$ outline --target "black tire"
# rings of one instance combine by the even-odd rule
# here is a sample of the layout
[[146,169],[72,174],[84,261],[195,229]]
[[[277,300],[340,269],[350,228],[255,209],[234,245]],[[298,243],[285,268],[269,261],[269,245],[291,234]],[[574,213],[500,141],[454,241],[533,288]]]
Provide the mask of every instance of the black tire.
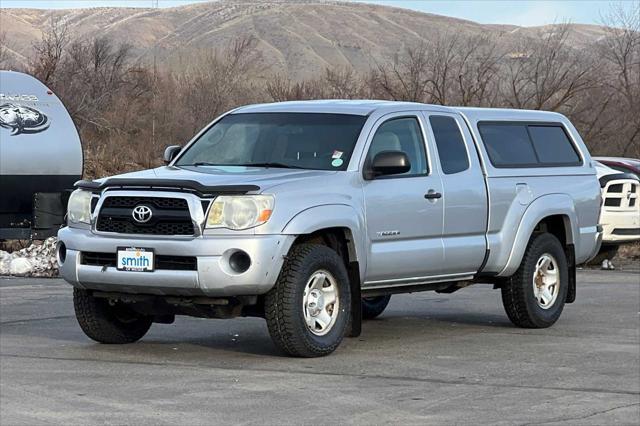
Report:
[[[338,347],[344,336],[349,322],[351,297],[348,274],[342,258],[333,250],[326,246],[314,244],[300,244],[292,248],[286,259],[276,285],[265,297],[265,316],[270,334],[275,344],[283,351],[292,356],[305,357],[317,357],[330,354]],[[303,304],[304,291],[311,276],[319,270],[325,270],[335,277],[339,304],[338,314],[333,325],[325,335],[315,335],[305,323]]]
[[[514,275],[502,285],[502,297],[504,308],[511,322],[517,326],[525,328],[545,328],[554,324],[561,314],[565,304],[568,288],[568,267],[565,252],[560,242],[554,235],[547,233],[532,236],[529,242],[520,266]],[[555,300],[545,309],[540,306],[534,294],[534,276],[538,260],[545,254],[549,254],[556,260],[559,277],[559,286]]]
[[135,342],[144,336],[152,325],[152,318],[138,314],[122,304],[111,305],[107,299],[93,297],[91,293],[86,290],[74,288],[73,298],[76,317],[81,328],[86,335],[97,342],[108,344],[123,344]]
[[362,298],[362,315],[363,319],[373,319],[381,315],[386,308],[390,300],[391,295],[386,295],[382,296]]

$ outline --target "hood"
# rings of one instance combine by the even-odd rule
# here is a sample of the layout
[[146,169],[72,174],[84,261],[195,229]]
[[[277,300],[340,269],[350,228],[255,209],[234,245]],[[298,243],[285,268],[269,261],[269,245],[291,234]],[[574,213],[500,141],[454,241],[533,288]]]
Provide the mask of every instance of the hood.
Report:
[[615,174],[620,174],[620,172],[605,165],[597,161],[595,161],[595,166],[598,179],[599,179],[605,176]]
[[[221,167],[203,166],[195,167],[191,166],[183,167],[173,167],[166,166],[113,176],[109,178],[159,179],[192,180],[208,186],[241,185],[256,185],[260,187],[260,193],[276,185],[310,179],[326,177],[337,173],[336,171],[308,170],[277,168],[266,168],[235,166]],[[107,178],[98,180],[102,182]]]
[[638,181],[638,177],[636,175],[629,173],[624,173],[596,161],[595,162],[596,171],[600,184],[601,188],[604,188],[608,182],[615,180],[627,180]]

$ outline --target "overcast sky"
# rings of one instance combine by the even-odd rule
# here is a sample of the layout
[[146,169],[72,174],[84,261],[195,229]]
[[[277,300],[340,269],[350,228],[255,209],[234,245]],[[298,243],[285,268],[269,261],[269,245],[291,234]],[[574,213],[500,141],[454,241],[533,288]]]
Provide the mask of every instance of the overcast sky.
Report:
[[[630,7],[635,0],[610,1],[604,0],[523,0],[519,1],[495,0],[389,0],[347,0],[394,6],[466,19],[482,23],[514,24],[524,26],[533,26],[566,21],[577,23],[598,24],[602,14],[609,10],[612,5],[618,3]],[[152,0],[0,0],[0,8],[27,8],[56,8],[101,7],[107,6],[116,7],[148,7],[152,6]],[[192,3],[204,2],[210,0],[158,0],[159,7],[172,7]]]

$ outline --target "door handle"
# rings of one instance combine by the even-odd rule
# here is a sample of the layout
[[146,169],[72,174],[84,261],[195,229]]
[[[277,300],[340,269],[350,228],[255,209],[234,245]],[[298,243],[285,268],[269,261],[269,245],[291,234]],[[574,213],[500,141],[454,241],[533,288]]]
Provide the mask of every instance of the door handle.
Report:
[[443,195],[439,192],[435,192],[434,190],[429,190],[424,196],[425,199],[440,199],[442,196]]

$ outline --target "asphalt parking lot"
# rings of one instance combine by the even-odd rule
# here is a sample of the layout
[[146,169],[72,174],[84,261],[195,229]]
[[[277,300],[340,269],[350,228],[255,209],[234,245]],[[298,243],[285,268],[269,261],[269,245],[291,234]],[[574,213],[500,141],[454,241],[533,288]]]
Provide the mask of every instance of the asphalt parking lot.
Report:
[[265,324],[261,319],[205,320],[181,317],[172,325],[156,325],[140,343],[121,346],[97,345],[84,336],[74,320],[70,288],[59,279],[0,279],[0,424],[74,424],[320,424],[637,424],[640,420],[640,272],[579,271],[578,302],[567,306],[558,324],[547,330],[525,330],[512,327],[502,309],[499,292],[481,284],[449,295],[430,293],[394,296],[388,310],[377,320],[365,322],[361,338],[347,339],[334,355],[319,359],[292,359],[280,355],[271,342]]

